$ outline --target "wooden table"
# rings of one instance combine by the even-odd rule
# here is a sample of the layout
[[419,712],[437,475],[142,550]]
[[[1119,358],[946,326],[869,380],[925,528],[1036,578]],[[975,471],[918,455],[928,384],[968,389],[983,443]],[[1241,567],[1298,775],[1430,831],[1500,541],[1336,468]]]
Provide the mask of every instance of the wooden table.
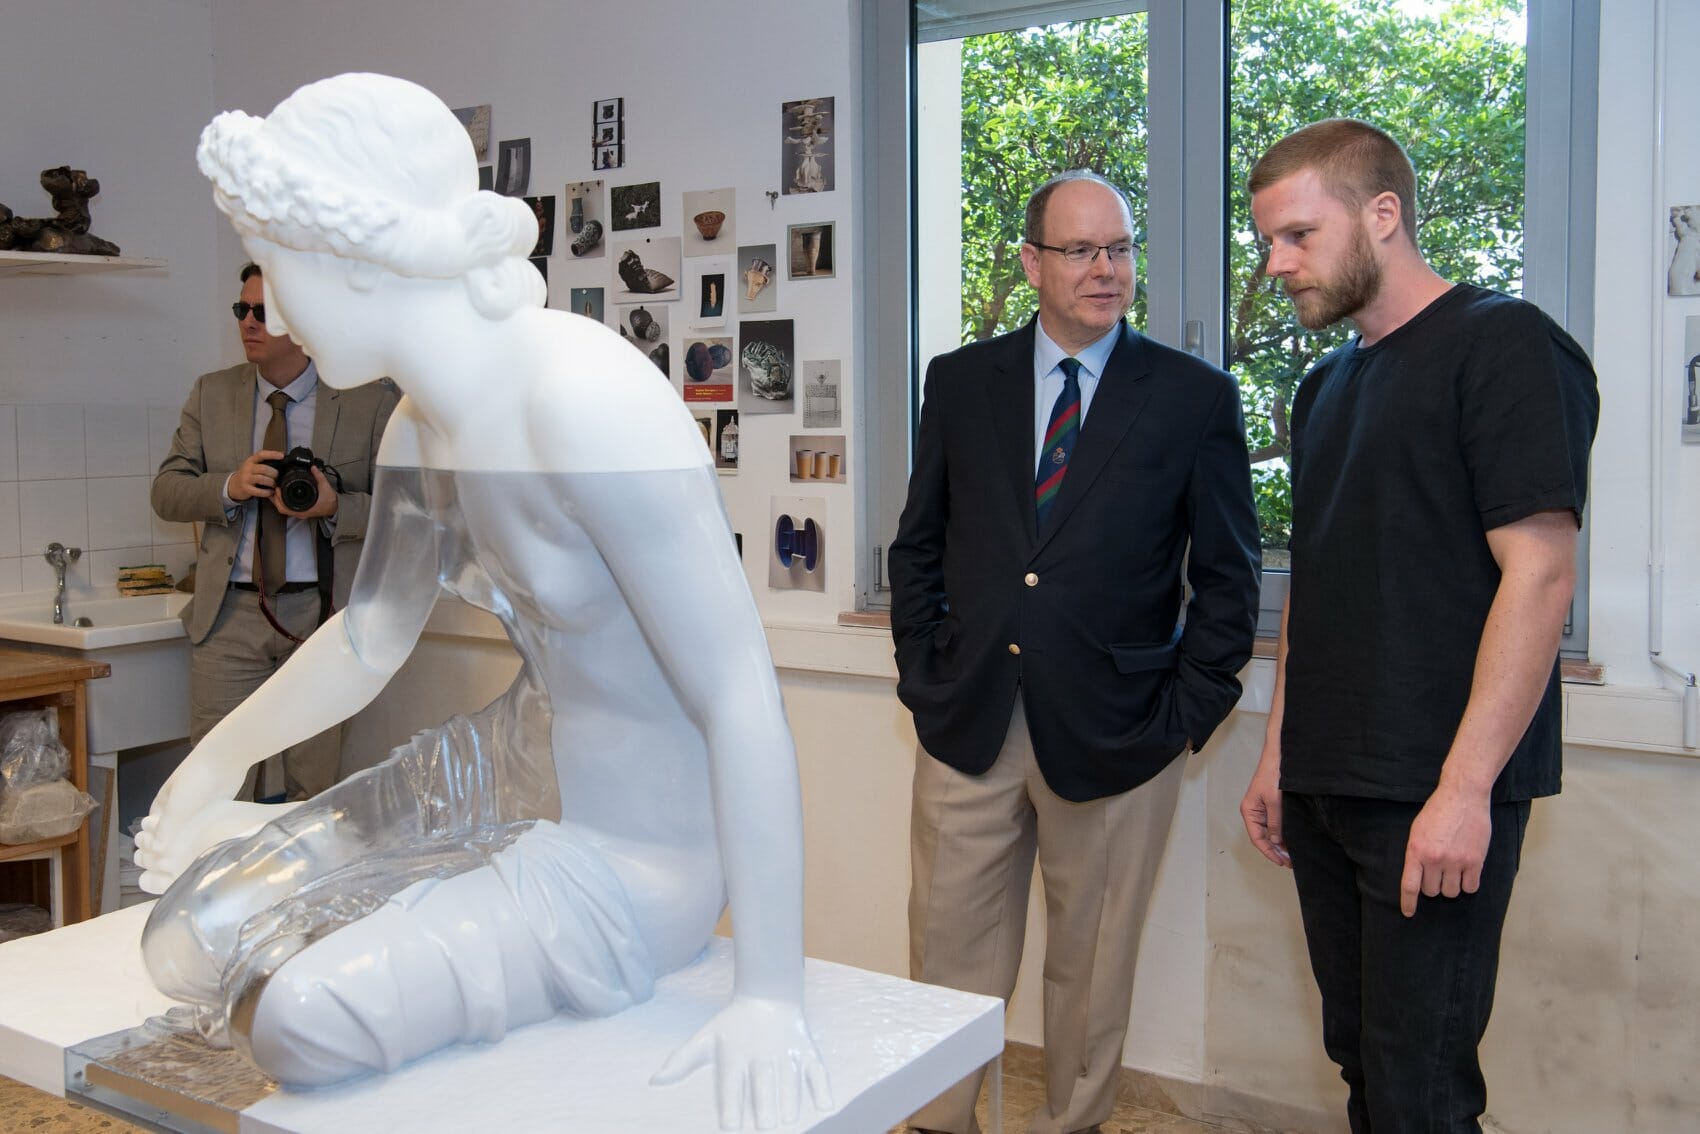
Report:
[[[0,647],[0,713],[33,708],[52,708],[58,712],[59,736],[71,756],[70,781],[80,791],[88,791],[87,712],[87,680],[108,677],[112,671],[108,663]],[[0,844],[0,862],[41,858],[42,852],[55,851],[61,853],[62,917],[67,925],[90,917],[89,822],[86,817],[76,830],[61,837],[20,845]],[[0,900],[13,900],[18,891],[0,878]],[[116,799],[107,798],[106,806],[116,806]]]

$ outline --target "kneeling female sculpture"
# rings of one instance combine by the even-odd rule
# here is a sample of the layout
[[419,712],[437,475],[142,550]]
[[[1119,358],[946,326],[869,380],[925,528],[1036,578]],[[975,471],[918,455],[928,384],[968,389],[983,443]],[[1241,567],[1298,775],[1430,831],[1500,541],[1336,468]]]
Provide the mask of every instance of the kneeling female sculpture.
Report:
[[[405,393],[380,448],[366,549],[349,600],[270,681],[202,741],[165,785],[136,841],[146,889],[165,891],[144,932],[144,958],[162,991],[199,1007],[203,1032],[227,1039],[282,1082],[317,1085],[398,1064],[453,1042],[487,1041],[558,1012],[603,1015],[647,999],[658,976],[687,965],[703,948],[729,896],[737,920],[733,1001],[659,1068],[657,1084],[715,1067],[722,1125],[796,1118],[802,1096],[830,1108],[826,1077],[802,1012],[800,802],[795,757],[772,665],[699,432],[683,404],[642,355],[598,322],[543,308],[543,281],[525,259],[537,232],[526,204],[479,189],[468,135],[441,101],[413,84],[377,75],[344,75],[301,88],[264,119],[226,112],[203,132],[198,161],[265,280],[269,330],[296,338],[336,388],[391,376]],[[292,808],[231,802],[251,763],[350,716],[372,700],[411,652],[441,590],[496,614],[523,660],[513,687],[485,709],[420,734],[382,764]]]

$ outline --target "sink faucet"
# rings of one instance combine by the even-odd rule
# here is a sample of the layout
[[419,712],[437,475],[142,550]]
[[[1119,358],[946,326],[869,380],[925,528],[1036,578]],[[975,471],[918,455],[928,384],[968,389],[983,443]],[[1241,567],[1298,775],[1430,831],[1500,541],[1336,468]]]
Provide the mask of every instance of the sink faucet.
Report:
[[64,604],[66,588],[66,571],[69,564],[77,561],[82,553],[81,548],[67,548],[59,542],[51,542],[43,556],[55,570],[56,582],[56,593],[54,603],[53,624],[64,624]]

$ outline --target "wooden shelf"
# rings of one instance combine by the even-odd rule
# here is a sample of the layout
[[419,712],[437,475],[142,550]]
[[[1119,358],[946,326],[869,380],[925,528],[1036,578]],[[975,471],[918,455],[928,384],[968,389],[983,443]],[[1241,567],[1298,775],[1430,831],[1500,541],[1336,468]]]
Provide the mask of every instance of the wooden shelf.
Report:
[[57,838],[42,840],[26,844],[10,844],[0,843],[0,863],[16,859],[27,859],[41,852],[69,846],[79,841],[83,834],[80,828]]
[[83,255],[68,255],[32,252],[0,251],[0,277],[19,276],[55,276],[138,270],[166,270],[166,261],[144,258]]

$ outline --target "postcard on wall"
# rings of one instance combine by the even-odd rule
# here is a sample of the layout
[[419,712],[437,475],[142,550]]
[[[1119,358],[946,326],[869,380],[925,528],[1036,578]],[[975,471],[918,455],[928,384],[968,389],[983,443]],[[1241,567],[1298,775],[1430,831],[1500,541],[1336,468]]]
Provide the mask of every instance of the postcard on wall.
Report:
[[649,237],[617,242],[613,246],[610,253],[615,262],[615,278],[612,298],[620,302],[633,302],[643,298],[656,303],[677,300],[680,295],[680,237]]
[[[528,260],[542,277],[545,283],[546,289],[549,278],[548,263],[548,257],[533,257]],[[547,303],[547,297],[544,302]]]
[[714,426],[712,414],[694,414],[693,418],[701,434],[706,449],[714,453]]
[[466,129],[473,145],[475,158],[482,161],[488,158],[489,152],[492,104],[484,104],[477,106],[457,108],[451,111]]
[[731,277],[731,260],[725,256],[687,261],[685,289],[681,297],[687,314],[686,325],[701,328],[725,326],[732,305],[728,301],[728,282]]
[[795,337],[793,320],[746,320],[739,323],[739,407],[745,414],[770,414],[791,413],[794,408]]
[[777,310],[777,274],[773,264],[777,260],[776,244],[739,246],[734,284],[739,288],[738,310],[745,314],[772,312]]
[[603,182],[599,180],[565,183],[564,198],[567,202],[565,218],[569,237],[569,250],[576,258],[593,259],[605,256],[607,224],[603,200]]
[[734,396],[734,340],[728,336],[700,337],[685,336],[681,341],[684,345],[683,382],[681,393],[687,403],[731,402]]
[[662,224],[660,182],[646,182],[637,184],[613,186],[610,191],[610,213],[613,231],[621,231],[657,227]]
[[1685,361],[1682,386],[1683,394],[1681,421],[1681,439],[1684,444],[1700,444],[1700,316],[1688,316],[1685,325]]
[[834,98],[828,97],[782,103],[782,161],[783,193],[790,194],[827,192],[834,190]]
[[846,448],[844,434],[798,434],[790,436],[788,463],[789,478],[793,482],[823,482],[844,483],[846,474]]
[[788,278],[793,280],[817,278],[830,278],[835,275],[834,258],[834,225],[828,222],[789,225],[789,265]]
[[[740,450],[739,445],[739,411],[735,409],[717,409],[715,413],[715,441],[713,447],[715,466],[717,470],[724,472],[736,472],[739,467]],[[740,540],[737,546],[741,555],[742,545]]]
[[604,322],[604,289],[599,287],[572,287],[569,292],[569,310],[597,322]]
[[824,590],[826,563],[825,499],[820,497],[776,497],[771,498],[771,518],[768,536],[769,586],[778,589]]
[[801,368],[803,407],[803,427],[812,429],[825,428],[840,428],[842,424],[840,404],[840,382],[841,360],[804,361]]
[[554,235],[556,200],[555,196],[523,197],[526,204],[531,207],[538,223],[538,241],[530,253],[530,257],[544,257],[552,255],[554,250]]
[[638,348],[666,375],[670,376],[670,354],[668,334],[668,306],[660,304],[647,304],[617,306],[617,328],[622,336]]
[[480,165],[478,168],[479,190],[489,191],[493,190],[494,182],[494,171],[491,165]]
[[502,141],[499,145],[499,156],[495,182],[496,191],[504,196],[524,197],[529,187],[531,142],[529,138]]
[[731,188],[710,190],[688,191],[682,194],[682,211],[686,223],[682,225],[684,242],[683,253],[686,258],[727,253],[736,245],[735,224],[735,190]]
[[1700,204],[1671,207],[1669,211],[1670,255],[1667,289],[1669,296],[1700,295]]
[[625,150],[623,144],[596,147],[592,149],[592,166],[594,170],[601,171],[622,168],[625,164]]

